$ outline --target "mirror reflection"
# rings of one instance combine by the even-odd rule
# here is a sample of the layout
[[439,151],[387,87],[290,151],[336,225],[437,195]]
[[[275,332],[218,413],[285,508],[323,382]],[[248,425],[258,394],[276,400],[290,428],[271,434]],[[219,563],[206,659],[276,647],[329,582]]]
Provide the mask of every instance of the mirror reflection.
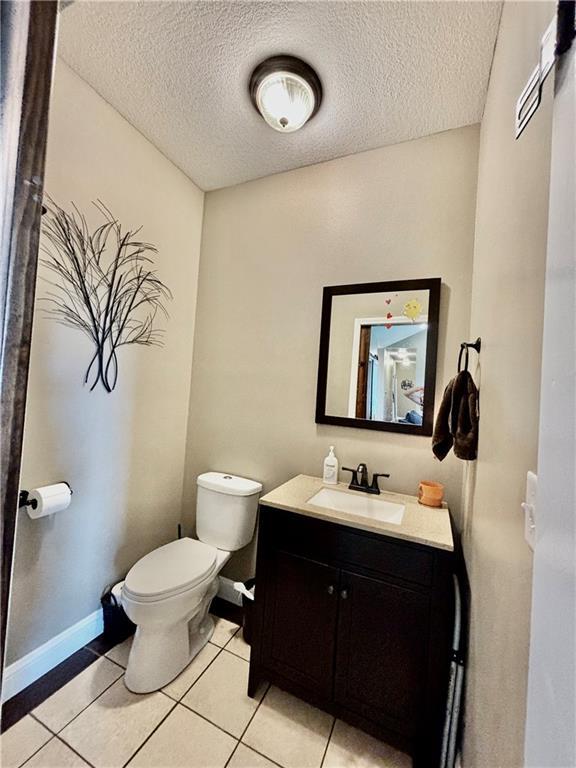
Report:
[[[420,280],[401,283],[380,283],[377,290],[369,286],[357,286],[363,292],[353,293],[354,286],[343,286],[325,291],[335,291],[326,301],[330,302],[329,330],[327,342],[324,417],[316,420],[338,423],[340,419],[355,420],[354,426],[361,426],[357,421],[362,421],[422,428],[426,420],[425,407],[433,405],[435,370],[435,346],[439,281]],[[427,354],[431,340],[434,344],[433,355]],[[387,428],[374,424],[371,428]],[[431,307],[435,316],[430,320]],[[431,338],[431,324],[434,334]]]

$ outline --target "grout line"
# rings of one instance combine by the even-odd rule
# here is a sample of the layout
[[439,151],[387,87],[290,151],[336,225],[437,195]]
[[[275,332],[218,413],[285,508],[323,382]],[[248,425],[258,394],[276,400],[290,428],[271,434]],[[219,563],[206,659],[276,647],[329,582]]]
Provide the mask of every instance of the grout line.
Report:
[[182,700],[178,703],[183,706],[191,712],[215,727],[222,732],[238,741],[242,739],[252,720],[258,710],[268,691],[270,686],[268,683],[268,686],[257,706],[250,718],[240,737],[233,734],[220,725],[211,720],[207,717],[193,708]]
[[249,664],[250,660],[233,651],[226,649],[222,650],[226,650],[228,654],[233,655],[233,656],[242,660]]
[[[223,650],[234,657],[249,663],[245,658],[235,653],[227,648],[239,629],[230,637],[225,646],[219,646],[215,643],[209,642],[216,649],[216,653],[207,665],[179,699],[175,699],[160,688],[157,692],[167,698],[171,705],[167,712],[123,765],[124,768],[131,762],[179,705],[185,708],[236,741],[236,743],[223,768],[228,767],[240,744],[264,758],[279,768],[283,767],[267,755],[243,741],[250,726],[272,686],[270,683],[265,684],[265,689],[255,709],[239,737],[231,733],[221,726],[183,702],[184,698],[220,656]],[[41,721],[32,711],[27,714],[49,732],[50,738],[25,760],[20,766],[24,768],[29,761],[54,739],[63,744],[86,763],[91,768],[95,768],[85,757],[66,741],[62,734],[66,728],[119,681],[123,679],[126,669],[123,665],[110,658],[105,654],[100,654],[90,649],[86,649],[99,658],[106,658],[122,670],[122,674],[113,681],[61,728],[57,732]],[[328,750],[332,739],[337,719],[334,716],[319,768],[323,768]],[[46,699],[48,700],[57,693],[57,691]]]
[[60,737],[56,736],[54,738],[73,752],[81,758],[90,768],[94,768],[94,765],[87,760],[87,758],[82,755],[73,747],[69,744],[65,742]]
[[259,709],[267,694],[270,688],[270,683],[268,683],[263,694],[247,724],[242,733],[239,739],[241,741],[246,733],[251,723]]
[[[88,708],[94,703],[107,691],[116,683],[124,677],[120,675],[95,698],[85,707],[79,712],[57,732],[55,732],[48,728],[46,729],[55,736],[58,736],[62,742],[75,751],[62,735],[62,732]],[[160,726],[173,711],[180,701],[174,699],[160,689],[157,693],[159,693],[167,698],[173,705],[169,710],[165,716],[151,732],[124,765],[131,761],[137,753],[151,737]],[[224,648],[212,644],[219,650],[209,664],[183,696],[185,696],[190,689],[218,657]],[[122,665],[104,655],[104,658],[106,658],[122,670],[124,674],[126,670]],[[90,765],[89,761],[80,753],[76,753]],[[46,727],[38,718],[34,718],[42,725]],[[219,729],[228,734],[224,729]],[[191,708],[187,708],[192,712]],[[211,721],[207,721],[214,725]]]
[[266,760],[279,768],[286,768],[275,761],[269,756],[259,751],[252,746],[244,742],[240,742],[244,747],[254,752],[260,756],[266,759]]
[[91,653],[99,658],[107,656],[105,654],[101,654],[96,651],[93,649],[86,646],[84,646],[83,649]]
[[33,714],[34,710],[28,713],[29,716],[41,725],[47,730],[54,736],[58,735],[55,731],[42,722],[37,716]]
[[[165,693],[170,699],[177,701],[177,703],[181,703],[183,699],[196,684],[200,679],[212,665],[219,656],[223,649],[215,644],[211,644],[219,650],[214,657],[202,671],[194,681],[186,690],[179,699],[173,699],[169,694]],[[194,658],[196,658],[203,649],[202,648]],[[177,676],[174,680],[179,678]],[[193,659],[189,662],[192,663]],[[160,691],[164,692],[161,688]],[[170,686],[170,683],[166,684]],[[180,674],[182,674],[183,670]]]
[[49,728],[43,724],[40,720],[29,713],[32,718],[46,729],[52,736],[44,743],[22,763],[18,763],[18,768],[24,768],[43,748],[48,746],[51,742],[55,740],[63,744],[84,761],[91,768],[95,768],[92,764],[78,752],[68,744],[61,739]]
[[[236,745],[226,764],[227,765],[255,715],[270,688],[269,683],[248,723],[244,729],[240,738],[234,735],[185,704],[182,700],[212,665],[225,649],[225,646],[219,646],[215,643],[211,643],[217,650],[215,656],[186,691],[179,700],[175,700],[161,689],[156,692],[167,698],[172,705],[166,714],[123,765],[123,768],[132,760],[175,709],[179,704],[224,733],[236,740]],[[122,674],[114,680],[61,728],[57,732],[50,728],[31,712],[27,713],[52,735],[42,746],[26,759],[26,763],[44,747],[55,738],[77,755],[92,768],[95,768],[84,756],[68,743],[63,735],[63,731],[87,709],[101,697],[124,676],[126,669],[123,665],[110,658],[105,654],[100,654],[90,649],[86,649],[99,658],[105,658],[122,670]],[[228,650],[229,654],[248,663],[245,659]],[[240,628],[227,641],[226,645],[232,640]]]
[[[2,734],[64,688],[78,676],[82,674],[100,658],[84,646],[76,651],[21,691],[2,703],[2,719],[1,728]],[[6,721],[11,722],[11,726],[6,726]]]
[[61,735],[66,728],[73,722],[87,709],[99,699],[106,692],[121,679],[122,676],[120,676],[111,683],[97,696],[84,707],[69,721],[60,729],[54,734],[57,735],[69,746],[70,746],[63,736]]
[[225,734],[230,737],[231,737],[237,741],[239,740],[239,737],[231,733],[221,726],[207,718],[199,712],[195,710],[189,705],[182,701],[176,702],[187,709],[195,715],[199,717]]
[[[39,749],[41,749],[49,743],[55,739],[60,742],[64,744],[74,752],[80,757],[89,765],[93,768],[92,764],[72,747],[67,743],[62,740],[58,735],[58,733],[41,721],[37,716],[30,711],[29,716],[51,733],[51,738]],[[26,763],[34,756],[32,755],[27,759]],[[40,750],[36,750],[38,751],[33,754],[35,755]]]
[[[82,674],[100,659],[105,658],[119,667],[125,672],[124,667],[106,656],[85,645],[80,649],[65,659],[59,666],[66,664],[77,654],[82,651],[87,651],[91,659],[85,666],[78,670],[72,676],[64,675],[64,681],[47,695],[41,695],[40,700],[31,705],[29,699],[24,707],[20,710],[21,714],[17,717],[13,723],[14,725],[26,716],[30,715],[45,728],[55,735],[58,733],[44,723],[38,716],[32,713],[57,694],[70,683]],[[41,678],[28,686],[36,690],[39,688],[43,689],[51,686],[41,685]],[[49,675],[52,669],[46,674]],[[10,700],[4,703],[5,706]],[[17,694],[15,699],[21,694]]]
[[223,648],[223,650],[227,650],[230,653],[238,657],[243,659],[249,663],[250,662],[250,658],[247,659],[234,651],[228,648],[233,639],[237,637],[239,633],[242,628],[240,627],[239,627],[232,637],[231,637]]
[[245,663],[249,664],[250,662],[243,657],[240,656],[231,651],[226,648],[222,648],[222,651],[225,651],[227,654],[240,659],[244,661]]
[[243,731],[238,743],[244,745],[246,749],[250,749],[258,755],[259,755],[280,768],[282,768],[277,762],[261,752],[247,744],[242,740],[246,734],[246,732],[250,726],[262,704],[262,703],[268,694],[268,692],[272,686],[269,682],[255,710]]
[[236,653],[233,651],[226,648],[225,648],[221,650],[224,650],[229,654],[244,661],[249,664],[251,659],[247,659],[243,656],[238,653]]
[[[222,648],[220,649],[225,649],[232,640],[237,634],[240,629],[239,625],[238,627],[228,640],[226,642],[223,646],[218,646],[220,645],[216,646]],[[214,641],[212,644],[217,645]]]
[[333,716],[333,722],[330,731],[329,736],[327,740],[322,759],[320,766],[320,768],[323,768],[326,756],[330,743],[334,730],[337,718]]
[[[179,703],[170,698],[165,694],[163,694],[173,705],[166,714],[158,723],[150,733],[139,746],[130,756],[123,765],[123,768],[129,764],[162,725],[177,707]],[[155,692],[162,694],[162,690]]]
[[46,729],[52,734],[50,738],[45,742],[36,750],[23,762],[17,764],[18,768],[22,768],[45,746],[51,742],[54,738],[56,738],[52,731]]
[[237,750],[240,743],[241,743],[238,739],[234,748],[232,752],[226,762],[223,768],[227,768],[229,764]]
[[123,670],[124,674],[127,668],[122,665],[122,664],[109,657],[105,655],[104,656],[100,656],[100,658],[103,658],[114,664]]
[[257,707],[249,721],[240,738],[240,743],[242,743],[246,748],[250,749],[267,760],[272,763],[279,768],[284,768],[280,764],[267,755],[261,752],[252,746],[242,741],[251,723],[254,718],[272,686],[270,683],[267,683],[266,689],[259,702]]
[[[223,727],[214,722],[185,702],[183,700],[189,691],[194,687],[206,670],[205,670],[193,684],[187,692],[182,698],[179,703],[189,710],[228,735],[239,741],[242,739],[251,722],[265,697],[270,687],[270,683],[268,685],[244,729],[239,737],[228,731]],[[217,655],[206,669],[213,663],[220,654]],[[235,658],[241,658],[229,652],[228,653]],[[240,659],[246,663],[248,663],[245,659]],[[226,650],[223,647],[221,651]]]
[[283,768],[268,756],[260,752],[259,751],[243,741],[243,739],[248,729],[255,717],[270,689],[272,687],[270,683],[268,683],[264,692],[253,714],[241,735],[239,742],[243,744],[246,748],[251,749],[256,753],[263,757],[267,760],[280,768]]
[[[238,744],[243,743],[242,740],[251,723],[259,709],[270,688],[269,682],[262,696],[248,722],[239,738],[236,746],[234,750],[226,763],[225,768],[227,768],[228,764],[232,758],[238,747]],[[247,744],[243,745],[249,748]]]
[[[231,733],[224,728],[187,705],[182,700],[226,648],[212,644],[217,649],[217,653],[207,666],[179,700],[175,700],[161,689],[157,692],[164,696],[172,705],[163,717],[123,765],[124,768],[129,764],[173,712],[180,705],[236,741],[235,746],[225,765],[227,767],[241,742],[247,748],[271,762],[274,766],[283,767],[268,756],[242,741],[250,725],[271,688],[271,684],[267,684],[261,698],[244,729],[239,737]],[[30,755],[22,766],[26,763],[53,739],[57,739],[83,760],[90,768],[94,768],[87,758],[70,745],[61,734],[64,730],[107,691],[120,680],[124,677],[121,675],[109,685],[95,698],[90,702],[58,731],[53,730],[47,726],[37,717],[29,713],[32,718],[41,725],[51,734],[51,738]],[[334,718],[329,736],[322,760],[322,766],[336,721]],[[246,660],[228,650],[229,654],[246,662]],[[124,667],[111,659],[108,659],[125,671]]]

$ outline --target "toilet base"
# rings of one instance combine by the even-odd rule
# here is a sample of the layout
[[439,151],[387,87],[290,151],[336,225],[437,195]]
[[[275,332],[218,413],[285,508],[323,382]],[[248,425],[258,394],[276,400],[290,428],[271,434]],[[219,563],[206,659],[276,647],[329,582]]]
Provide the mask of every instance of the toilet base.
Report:
[[124,679],[126,687],[134,693],[149,693],[160,689],[177,677],[210,640],[214,631],[214,620],[208,613],[210,604],[218,589],[218,577],[209,588],[201,603],[192,611],[192,615],[176,623],[165,626],[137,626]]

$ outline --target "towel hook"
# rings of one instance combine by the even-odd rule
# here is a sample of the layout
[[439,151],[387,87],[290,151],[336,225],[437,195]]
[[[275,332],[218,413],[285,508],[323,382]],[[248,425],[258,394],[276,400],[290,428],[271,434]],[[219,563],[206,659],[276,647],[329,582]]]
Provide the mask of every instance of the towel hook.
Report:
[[475,342],[462,342],[460,346],[460,350],[458,360],[458,372],[461,372],[462,356],[465,351],[465,357],[464,370],[468,372],[469,356],[469,348],[473,348],[478,353],[480,353],[481,347],[481,339],[482,338],[478,337]]

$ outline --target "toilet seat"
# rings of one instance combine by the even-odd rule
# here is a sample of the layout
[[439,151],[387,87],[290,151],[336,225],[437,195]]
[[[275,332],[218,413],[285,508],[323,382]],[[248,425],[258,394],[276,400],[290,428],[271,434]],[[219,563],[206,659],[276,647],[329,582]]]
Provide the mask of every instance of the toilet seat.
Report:
[[211,577],[217,569],[217,558],[218,550],[212,546],[191,538],[182,538],[162,546],[143,557],[129,571],[123,586],[123,591],[127,598],[140,602],[150,602],[162,600],[189,590]]

